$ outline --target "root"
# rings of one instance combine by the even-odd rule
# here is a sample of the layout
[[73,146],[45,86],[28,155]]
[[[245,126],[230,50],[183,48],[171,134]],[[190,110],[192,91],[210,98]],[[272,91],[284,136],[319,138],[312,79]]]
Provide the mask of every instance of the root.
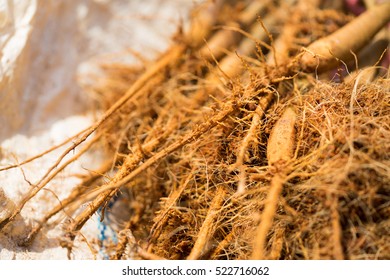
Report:
[[211,254],[210,259],[218,259],[218,258],[222,251],[223,251],[230,245],[234,238],[236,238],[236,235],[238,231],[237,227],[234,227],[224,239],[222,240]]
[[[88,88],[96,94],[103,110],[108,110],[101,119],[69,143],[70,139],[35,157],[0,169],[4,171],[32,161],[65,144],[70,145],[37,184],[29,183],[32,187],[17,206],[2,212],[1,228],[8,224],[38,192],[48,186],[50,181],[99,141],[110,162],[73,189],[70,195],[42,216],[24,241],[25,246],[30,245],[36,235],[58,213],[63,212],[51,225],[58,225],[66,215],[61,243],[71,257],[73,247],[80,241],[90,246],[100,246],[114,259],[385,259],[389,256],[388,204],[390,172],[387,156],[390,144],[388,80],[375,71],[362,71],[344,78],[346,70],[338,69],[340,56],[355,57],[354,67],[379,64],[387,39],[379,35],[367,50],[376,50],[372,59],[362,52],[350,55],[350,42],[355,40],[353,32],[341,39],[349,42],[331,50],[327,47],[316,49],[348,27],[352,15],[347,15],[336,1],[252,1],[240,2],[217,0],[203,3],[188,32],[176,34],[174,45],[154,63],[146,62],[144,67],[127,67],[105,64],[103,69],[108,77]],[[120,236],[116,248],[113,242],[91,242],[82,235],[83,227],[100,209],[105,223]],[[359,44],[378,28],[374,26],[368,35],[361,34]],[[69,153],[81,144],[85,143],[72,158]]]
[[255,240],[252,254],[251,259],[258,259],[256,260],[266,259],[267,255],[265,251],[266,243],[269,231],[272,226],[273,221],[276,213],[279,201],[279,197],[282,191],[283,185],[285,181],[285,177],[277,173],[272,179],[262,215],[261,216],[261,220],[257,230],[255,234]]
[[[154,223],[151,229],[151,236],[148,244],[152,244],[154,240],[157,240],[160,235],[165,223],[166,223],[168,219],[168,215],[169,211],[173,208],[183,192],[187,187],[190,181],[193,177],[193,172],[196,170],[192,170],[189,174],[185,181],[178,189],[173,191],[169,196],[165,203],[164,208],[164,210],[160,212],[156,218]],[[150,246],[149,251],[151,248]]]
[[[106,204],[117,192],[120,186],[116,187],[111,186],[115,184],[120,181],[124,178],[136,168],[140,162],[145,157],[145,153],[151,153],[161,142],[164,139],[168,136],[169,132],[168,133],[157,139],[151,140],[140,148],[134,148],[134,153],[130,155],[126,158],[124,163],[119,171],[115,176],[111,182],[98,188],[100,193],[89,205],[82,213],[75,218],[68,231],[71,233],[71,240],[73,240],[76,234],[83,226],[88,220],[101,206]],[[106,189],[101,191],[100,189]]]
[[16,216],[20,213],[27,202],[31,199],[41,190],[58,174],[65,169],[66,166],[80,158],[84,153],[88,151],[91,147],[97,140],[99,138],[95,138],[84,146],[76,155],[72,157],[67,161],[52,174],[44,180],[39,183],[38,185],[34,186],[33,187],[30,191],[21,201],[12,213],[4,220],[0,223],[0,230],[10,222],[15,219]]
[[42,219],[38,223],[31,231],[24,241],[18,245],[23,246],[29,246],[32,242],[41,229],[46,225],[50,218],[51,218],[61,211],[65,211],[66,217],[71,217],[72,211],[65,210],[70,204],[75,203],[80,196],[87,191],[87,187],[91,185],[110,169],[112,165],[112,161],[108,160],[100,169],[90,176],[84,179],[82,183],[74,188],[69,196],[65,199],[60,202],[60,204],[53,209]]
[[154,254],[146,251],[140,246],[138,245],[136,240],[130,229],[127,226],[126,228],[122,230],[119,234],[119,241],[120,247],[118,247],[116,255],[111,259],[117,260],[121,259],[121,258],[124,253],[126,245],[130,254],[139,257],[144,260],[167,260]]
[[344,255],[341,241],[342,239],[342,231],[340,223],[340,219],[338,211],[338,200],[337,196],[333,195],[331,195],[331,212],[332,226],[333,234],[332,238],[333,242],[333,258],[336,260],[341,260],[345,259]]
[[208,243],[214,232],[216,227],[215,220],[219,213],[222,205],[224,203],[224,199],[226,194],[225,190],[221,186],[216,192],[215,196],[212,201],[206,217],[199,231],[198,236],[189,256],[188,255],[187,260],[195,260],[200,258],[205,252]]
[[266,241],[276,213],[279,202],[279,198],[283,188],[283,185],[286,181],[286,176],[289,174],[288,165],[294,154],[295,146],[295,134],[296,112],[290,107],[287,108],[273,128],[267,146],[267,158],[270,166],[276,168],[277,172],[272,179],[263,212],[261,215],[261,220],[255,235],[255,240],[252,255],[252,259],[262,259],[266,258],[265,247],[266,249]]
[[53,146],[45,151],[19,163],[7,166],[0,168],[0,172],[15,168],[21,167],[21,166],[31,162],[46,155],[55,150],[65,145],[74,139],[78,137],[88,130],[88,128],[86,129],[81,131],[65,140],[57,145]]
[[260,122],[265,112],[272,101],[274,94],[268,93],[266,97],[261,100],[259,105],[256,109],[253,115],[251,125],[247,134],[244,138],[241,144],[241,147],[239,151],[235,165],[239,169],[237,193],[239,195],[244,193],[246,185],[246,174],[244,162],[245,155],[249,146],[252,141],[256,141],[256,130],[260,127]]

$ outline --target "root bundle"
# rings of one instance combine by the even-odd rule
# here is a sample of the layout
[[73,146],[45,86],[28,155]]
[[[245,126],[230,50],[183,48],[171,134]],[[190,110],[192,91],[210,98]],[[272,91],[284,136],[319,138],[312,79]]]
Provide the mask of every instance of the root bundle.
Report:
[[[208,1],[196,11],[189,31],[177,34],[175,44],[152,65],[146,65],[144,71],[115,64],[104,66],[107,80],[87,90],[96,94],[100,108],[107,111],[93,126],[77,137],[53,167],[0,222],[0,229],[7,227],[21,211],[24,205],[57,174],[94,145],[104,150],[108,162],[73,190],[70,196],[38,222],[21,244],[27,246],[54,215],[63,210],[69,215],[61,242],[70,252],[85,223],[98,212],[110,212],[116,197],[127,196],[128,216],[117,226],[118,242],[106,245],[105,249],[111,258],[178,259],[390,259],[390,102],[388,69],[380,66],[386,55],[386,47],[379,51],[373,65],[359,68],[364,62],[355,63],[359,53],[389,21],[389,4],[368,8],[366,12],[355,18],[340,7],[322,7],[321,1]],[[62,164],[64,156],[83,142],[87,144],[71,159]],[[89,205],[81,211],[76,211],[84,202]],[[238,15],[231,18],[224,16],[227,12]],[[351,32],[357,25],[360,32]],[[389,41],[381,35],[380,40]]]

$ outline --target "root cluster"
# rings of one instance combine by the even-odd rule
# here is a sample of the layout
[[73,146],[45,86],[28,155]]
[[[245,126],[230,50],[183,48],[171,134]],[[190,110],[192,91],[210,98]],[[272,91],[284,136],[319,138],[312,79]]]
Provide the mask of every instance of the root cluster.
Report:
[[[191,31],[177,34],[172,47],[156,61],[138,68],[114,64],[102,65],[107,78],[86,90],[95,94],[99,108],[108,112],[70,146],[69,151],[83,141],[89,144],[76,155],[75,160],[93,145],[105,150],[107,162],[75,188],[70,196],[39,222],[24,241],[27,246],[51,217],[64,209],[72,217],[65,225],[61,244],[71,252],[74,240],[79,236],[85,222],[98,212],[113,215],[113,209],[118,198],[125,202],[127,211],[116,214],[118,241],[106,240],[101,244],[112,259],[130,258],[167,259],[390,259],[390,84],[388,68],[381,66],[386,49],[379,50],[373,64],[363,68],[365,58],[358,49],[354,60],[346,61],[339,58],[329,64],[330,70],[323,71],[302,65],[301,55],[306,57],[312,43],[341,29],[356,18],[334,1],[216,1],[203,3],[206,12],[196,12]],[[33,189],[11,215],[0,222],[1,228],[10,223],[32,196],[46,185],[59,169],[52,169]],[[75,211],[87,201],[89,206],[79,213]],[[377,34],[366,47],[384,37]],[[208,28],[199,29],[197,23]],[[226,17],[227,13],[238,16]]]

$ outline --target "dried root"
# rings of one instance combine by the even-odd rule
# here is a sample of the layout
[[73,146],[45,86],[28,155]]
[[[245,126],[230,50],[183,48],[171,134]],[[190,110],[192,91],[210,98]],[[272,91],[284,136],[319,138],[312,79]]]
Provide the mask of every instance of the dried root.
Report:
[[[106,112],[98,122],[77,137],[45,175],[15,207],[1,216],[0,229],[12,223],[28,201],[49,184],[54,177],[99,142],[104,148],[108,163],[74,189],[69,196],[43,217],[24,240],[26,247],[53,216],[63,211],[68,219],[61,244],[71,252],[77,235],[83,236],[83,226],[97,213],[114,215],[110,205],[115,197],[125,196],[129,216],[118,214],[123,222],[117,224],[118,242],[104,249],[112,259],[384,259],[390,256],[388,201],[390,197],[389,143],[389,86],[388,69],[379,71],[360,71],[359,65],[379,65],[388,38],[378,36],[380,50],[372,57],[356,52],[357,63],[345,64],[358,73],[345,77],[338,62],[355,58],[349,51],[359,52],[388,21],[388,4],[373,7],[352,21],[338,5],[332,10],[320,10],[322,1],[299,1],[296,6],[290,1],[246,1],[239,3],[218,0],[203,3],[206,13],[198,12],[189,31],[176,36],[176,43],[156,62],[139,69],[105,65],[107,80],[87,89],[96,94]],[[65,156],[84,142],[84,146],[72,158],[65,160]],[[349,38],[345,34],[356,28],[368,31]],[[86,240],[92,249],[102,243]],[[89,203],[82,211],[75,211],[83,203]],[[21,165],[2,167],[1,172]],[[227,17],[228,11],[237,13],[234,17]]]
[[295,134],[296,112],[289,106],[284,112],[273,128],[268,141],[267,150],[267,157],[269,165],[276,169],[276,173],[271,180],[268,194],[261,217],[260,223],[257,230],[252,257],[254,259],[261,259],[265,258],[264,249],[267,236],[273,222],[274,216],[277,211],[277,207],[282,189],[289,171],[288,164],[291,160],[294,153],[295,145]]

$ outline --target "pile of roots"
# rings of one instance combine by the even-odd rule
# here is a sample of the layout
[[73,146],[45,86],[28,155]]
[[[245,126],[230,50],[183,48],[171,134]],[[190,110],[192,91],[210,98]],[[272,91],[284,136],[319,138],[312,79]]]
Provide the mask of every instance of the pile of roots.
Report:
[[[389,259],[390,253],[390,84],[386,50],[389,39],[386,24],[389,20],[388,15],[370,31],[359,30],[356,34],[347,34],[345,46],[325,45],[321,51],[317,45],[345,30],[357,29],[354,24],[371,13],[378,19],[379,9],[390,15],[390,3],[371,7],[368,0],[360,16],[352,14],[350,5],[341,5],[341,1],[225,1],[217,0],[205,3],[194,9],[190,30],[180,29],[170,49],[155,61],[144,61],[143,66],[135,67],[112,63],[101,66],[106,75],[86,90],[94,94],[98,107],[106,112],[91,128],[79,134],[56,164],[0,225],[4,227],[13,221],[27,202],[64,168],[94,146],[105,151],[107,162],[74,188],[71,195],[38,222],[22,243],[28,246],[51,218],[64,210],[69,215],[64,225],[64,237],[60,243],[71,252],[75,238],[80,238],[80,229],[97,212],[102,222],[116,229],[119,240],[95,240],[110,258],[175,259]],[[63,161],[63,157],[85,142],[69,161]],[[87,202],[89,207],[76,211]],[[124,210],[118,211],[119,203]]]

